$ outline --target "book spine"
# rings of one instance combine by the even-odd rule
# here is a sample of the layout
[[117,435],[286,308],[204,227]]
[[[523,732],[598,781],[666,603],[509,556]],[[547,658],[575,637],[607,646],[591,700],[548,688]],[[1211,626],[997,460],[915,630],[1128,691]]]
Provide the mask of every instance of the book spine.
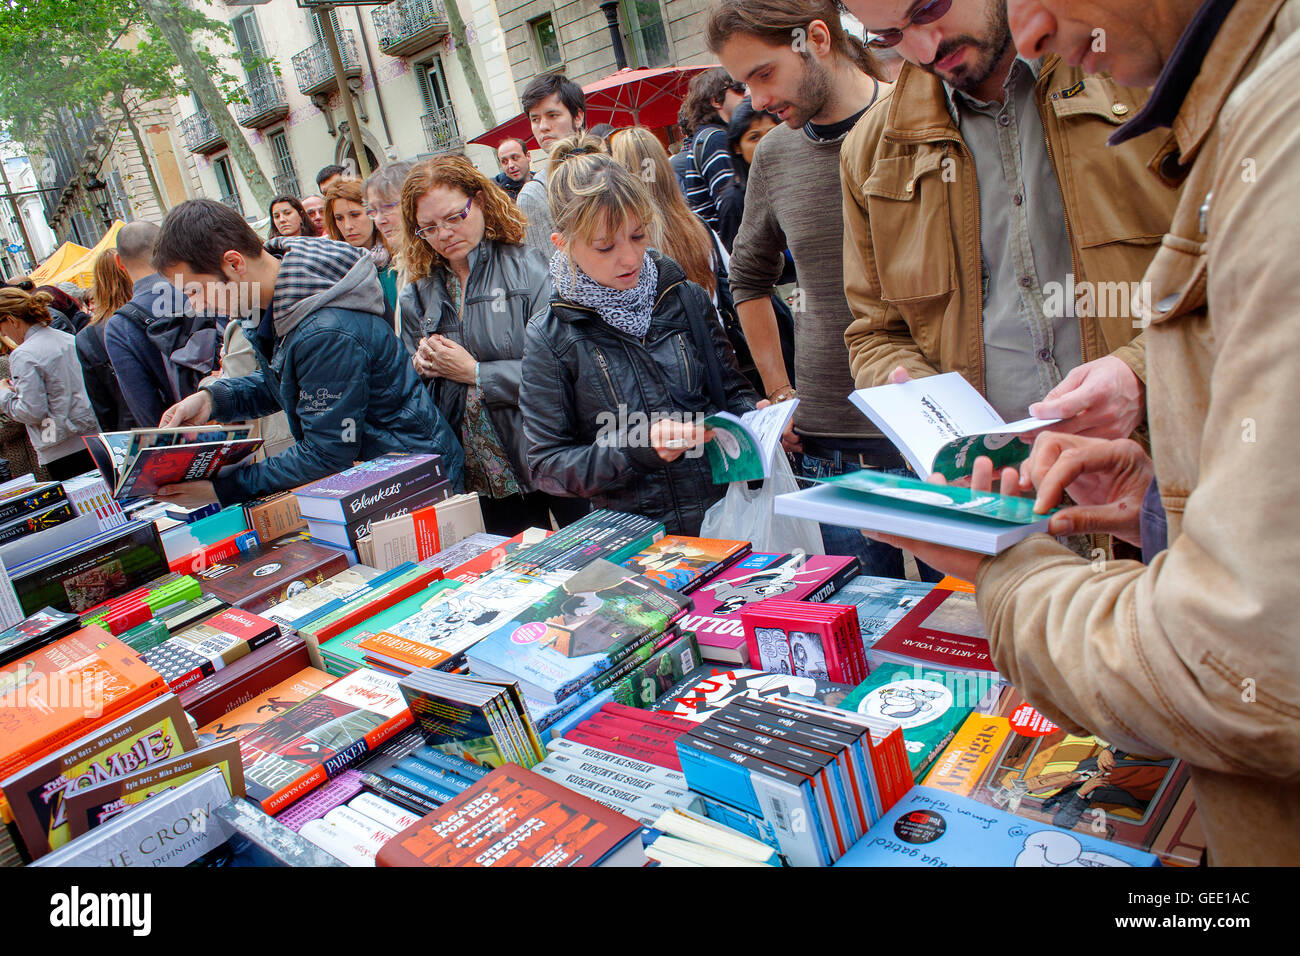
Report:
[[422,816],[437,809],[441,804],[373,773],[367,773],[363,779],[363,784],[366,789],[411,811],[417,812]]
[[77,513],[70,503],[66,502],[39,512],[11,521],[0,528],[0,544],[50,529],[78,517]]

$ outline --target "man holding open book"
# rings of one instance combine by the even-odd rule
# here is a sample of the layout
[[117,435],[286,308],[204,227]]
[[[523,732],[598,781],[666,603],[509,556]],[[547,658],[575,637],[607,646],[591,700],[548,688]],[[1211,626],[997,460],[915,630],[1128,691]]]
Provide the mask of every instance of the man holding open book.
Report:
[[[1011,0],[1012,23],[1021,49],[1030,55],[1052,50],[1135,84],[1156,83],[1149,105],[1116,135],[1119,141],[1154,131],[1165,137],[1155,168],[1185,182],[1172,225],[1148,271],[1147,398],[1154,463],[1131,442],[1041,434],[1019,484],[1038,486],[1040,512],[1059,500],[1063,489],[1083,505],[1055,514],[1050,530],[1060,534],[1062,522],[1135,536],[1151,551],[1150,527],[1136,520],[1152,472],[1168,519],[1167,544],[1146,566],[1132,561],[1086,562],[1044,535],[1035,535],[992,558],[921,542],[889,539],[936,567],[974,582],[995,665],[1048,718],[1068,728],[1086,728],[1127,751],[1186,759],[1214,865],[1300,864],[1300,654],[1296,642],[1295,574],[1285,556],[1294,552],[1300,491],[1292,424],[1300,399],[1295,290],[1300,281],[1300,168],[1295,161],[1300,135],[1300,0],[1174,0],[1113,11],[1107,3],[1058,0]],[[1106,51],[1090,44],[1098,32],[1110,39]]]

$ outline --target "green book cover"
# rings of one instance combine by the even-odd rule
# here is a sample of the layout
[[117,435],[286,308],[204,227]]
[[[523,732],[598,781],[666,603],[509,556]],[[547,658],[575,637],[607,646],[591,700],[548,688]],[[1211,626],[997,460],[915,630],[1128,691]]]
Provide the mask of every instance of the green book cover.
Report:
[[934,510],[958,512],[965,515],[1014,524],[1029,524],[1042,520],[1057,509],[1041,514],[1033,513],[1034,498],[1003,495],[991,491],[981,492],[953,485],[940,485],[878,471],[860,470],[824,479],[813,479],[858,493],[890,499],[894,507],[923,514]]
[[907,753],[914,777],[918,779],[951,738],[956,730],[993,685],[991,678],[973,673],[929,668],[888,665],[879,667],[838,705],[842,709],[892,723],[902,728]]

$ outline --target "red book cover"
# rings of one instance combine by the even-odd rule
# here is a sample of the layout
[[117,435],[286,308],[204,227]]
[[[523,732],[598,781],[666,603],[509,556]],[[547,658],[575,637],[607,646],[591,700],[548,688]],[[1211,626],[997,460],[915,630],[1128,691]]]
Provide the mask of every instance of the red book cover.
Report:
[[241,461],[261,446],[262,439],[245,439],[226,442],[206,442],[188,445],[154,447],[141,450],[129,473],[123,477],[115,497],[120,499],[152,496],[160,487],[186,481],[210,480],[223,467]]
[[391,838],[375,857],[378,866],[562,867],[595,865],[633,839],[640,829],[638,822],[538,774],[508,764],[492,772],[451,801]]
[[675,752],[675,742],[682,732],[661,727],[645,722],[598,711],[579,724],[578,728],[593,733],[604,733],[612,737],[619,736],[638,744],[648,746],[657,746],[669,751]]
[[184,708],[201,727],[211,722],[310,665],[310,655],[305,642],[297,636],[282,636],[236,661],[229,666],[184,689],[179,695]]
[[564,738],[582,744],[625,756],[630,758],[681,772],[681,764],[675,753],[670,756],[658,749],[633,744],[621,739],[612,739],[606,736],[587,732],[577,727],[564,734]]
[[[456,580],[466,583],[472,583],[482,576],[499,567],[511,553],[522,546],[523,531],[508,540],[460,565],[447,570],[446,577],[451,580]],[[548,530],[545,535],[549,537],[552,532]]]
[[693,729],[693,722],[674,717],[660,712],[637,708],[615,702],[608,702],[601,707],[601,712],[661,727],[681,733],[688,732]]
[[857,574],[860,566],[857,557],[809,556],[802,554],[751,553],[691,592],[695,610],[679,622],[683,630],[694,632],[702,649],[715,646],[733,650],[746,646],[741,612],[747,605],[769,598],[779,597],[791,600],[824,601]]
[[936,588],[920,600],[912,610],[875,643],[868,656],[874,667],[884,663],[935,666],[956,670],[977,671],[995,674],[996,670],[990,656],[986,632],[973,593]]
[[239,607],[230,607],[213,616],[199,626],[217,629],[247,642],[251,650],[255,649],[281,635],[278,624]]

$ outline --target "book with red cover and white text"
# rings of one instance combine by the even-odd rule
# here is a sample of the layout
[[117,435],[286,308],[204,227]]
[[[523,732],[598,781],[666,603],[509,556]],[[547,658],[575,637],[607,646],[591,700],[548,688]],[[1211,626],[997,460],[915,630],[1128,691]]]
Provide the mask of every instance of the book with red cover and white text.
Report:
[[998,677],[991,659],[986,631],[973,593],[935,588],[927,595],[901,620],[876,642],[866,655],[872,669],[887,664],[943,668],[986,673]]

